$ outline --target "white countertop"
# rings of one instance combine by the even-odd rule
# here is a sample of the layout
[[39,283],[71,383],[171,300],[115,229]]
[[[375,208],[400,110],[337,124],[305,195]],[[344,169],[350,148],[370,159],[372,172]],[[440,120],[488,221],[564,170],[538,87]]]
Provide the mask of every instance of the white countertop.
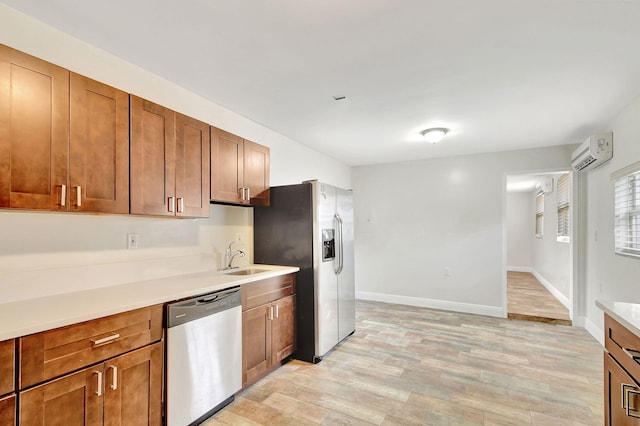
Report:
[[231,275],[215,270],[104,287],[0,304],[0,341],[22,336],[143,307],[210,292],[263,279],[297,272],[300,268],[268,265],[252,265],[241,269],[260,269],[266,271],[250,275]]
[[627,328],[630,331],[640,338],[640,304],[620,302],[605,301],[597,300],[595,305],[598,307],[611,317]]

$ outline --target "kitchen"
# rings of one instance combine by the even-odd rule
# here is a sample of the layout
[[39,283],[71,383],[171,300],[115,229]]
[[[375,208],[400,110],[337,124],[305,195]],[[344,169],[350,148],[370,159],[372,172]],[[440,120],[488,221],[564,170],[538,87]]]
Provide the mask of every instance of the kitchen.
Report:
[[[425,160],[409,164],[369,166],[349,167],[127,62],[53,29],[8,7],[2,6],[0,33],[3,43],[109,84],[129,91],[271,147],[271,185],[289,184],[314,179],[354,190],[362,233],[356,236],[356,274],[362,283],[358,290],[362,299],[380,297],[406,304],[410,297],[432,302],[440,300],[442,308],[468,309],[476,313],[499,315],[503,303],[500,287],[493,283],[500,282],[502,181],[504,173],[566,167],[572,146]],[[228,242],[240,240],[238,247],[252,253],[252,210],[212,204],[210,218],[195,220],[152,219],[130,216],[98,216],[2,211],[2,232],[2,297],[7,301],[81,289],[89,285],[97,287],[200,270],[213,258],[221,265]],[[629,106],[616,115],[617,109],[608,112],[614,118],[604,126],[615,134],[616,154],[609,164],[580,178],[584,185],[586,221],[582,231],[585,254],[582,259],[584,306],[579,316],[594,337],[603,336],[602,312],[595,306],[595,299],[639,302],[634,278],[640,272],[637,261],[610,254],[611,227],[608,174],[640,159],[638,144],[639,130],[634,121],[638,109],[637,88],[631,87],[627,102]],[[467,228],[457,232],[481,230],[469,251],[459,258],[439,260],[432,273],[438,284],[434,289],[410,284],[424,273],[417,266],[426,261],[418,253],[437,254],[445,239],[445,232],[426,228],[416,218],[429,214],[441,218],[444,212],[429,210],[429,204],[461,210],[465,205],[463,198],[481,196],[488,202],[475,223],[466,219]],[[440,189],[401,216],[404,227],[389,244],[377,230],[384,229],[393,220],[387,206],[403,204],[416,195],[406,184],[402,175],[407,166],[416,182],[440,182]],[[461,171],[484,183],[481,187],[469,184],[459,193],[454,182],[441,179]],[[126,249],[126,236],[131,233],[140,235],[138,251]],[[453,277],[448,282],[440,277],[440,264],[451,262]],[[475,263],[467,263],[471,253],[477,254],[479,247],[488,248]],[[396,276],[384,265],[407,265]],[[252,262],[250,255],[236,260],[242,267]],[[388,288],[383,284],[391,278],[401,287]],[[430,244],[424,237],[433,232],[435,237]],[[380,192],[389,195],[382,200],[375,196]],[[47,282],[41,282],[42,271],[46,271]],[[416,228],[421,232],[418,236],[411,234]],[[592,237],[599,232],[599,241]]]

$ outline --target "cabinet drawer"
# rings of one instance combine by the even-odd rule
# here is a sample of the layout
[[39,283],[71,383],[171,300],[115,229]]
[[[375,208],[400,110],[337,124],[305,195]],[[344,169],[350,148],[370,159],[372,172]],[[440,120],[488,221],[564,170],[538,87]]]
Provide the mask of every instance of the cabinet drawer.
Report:
[[605,348],[618,362],[636,381],[640,381],[640,338],[631,332],[622,325],[609,316],[605,314]]
[[0,397],[0,426],[15,426],[16,422],[16,398],[15,394],[3,397]]
[[19,338],[18,342],[20,354],[19,388],[21,389],[93,364],[162,339],[162,304],[148,307],[72,325]]
[[246,310],[295,294],[295,274],[289,274],[258,281],[241,286],[242,309]]
[[0,396],[14,391],[15,387],[15,342],[14,339],[0,342]]

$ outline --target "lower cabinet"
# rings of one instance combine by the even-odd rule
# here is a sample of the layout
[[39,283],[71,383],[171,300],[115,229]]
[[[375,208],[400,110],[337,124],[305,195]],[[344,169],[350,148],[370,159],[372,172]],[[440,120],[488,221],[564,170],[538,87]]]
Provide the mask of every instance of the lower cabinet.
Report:
[[15,394],[11,394],[11,395],[0,397],[0,426],[15,426],[16,422],[16,398]]
[[283,360],[293,353],[295,346],[295,281],[293,275],[289,275],[247,284],[242,287],[243,297],[243,368],[243,388],[249,386],[280,365]]
[[162,341],[154,344],[114,358],[77,372],[45,383],[20,393],[19,419],[21,425],[161,425],[163,352]]
[[640,389],[637,384],[618,364],[610,354],[604,353],[604,360],[605,386],[606,417],[606,426],[640,426]]

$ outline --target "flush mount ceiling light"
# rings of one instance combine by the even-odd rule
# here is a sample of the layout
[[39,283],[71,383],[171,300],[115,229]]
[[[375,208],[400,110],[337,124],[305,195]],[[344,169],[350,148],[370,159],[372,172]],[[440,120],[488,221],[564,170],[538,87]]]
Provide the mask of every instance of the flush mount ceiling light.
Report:
[[446,134],[447,134],[449,130],[445,128],[431,128],[423,131],[421,133],[425,140],[433,144],[440,142]]

